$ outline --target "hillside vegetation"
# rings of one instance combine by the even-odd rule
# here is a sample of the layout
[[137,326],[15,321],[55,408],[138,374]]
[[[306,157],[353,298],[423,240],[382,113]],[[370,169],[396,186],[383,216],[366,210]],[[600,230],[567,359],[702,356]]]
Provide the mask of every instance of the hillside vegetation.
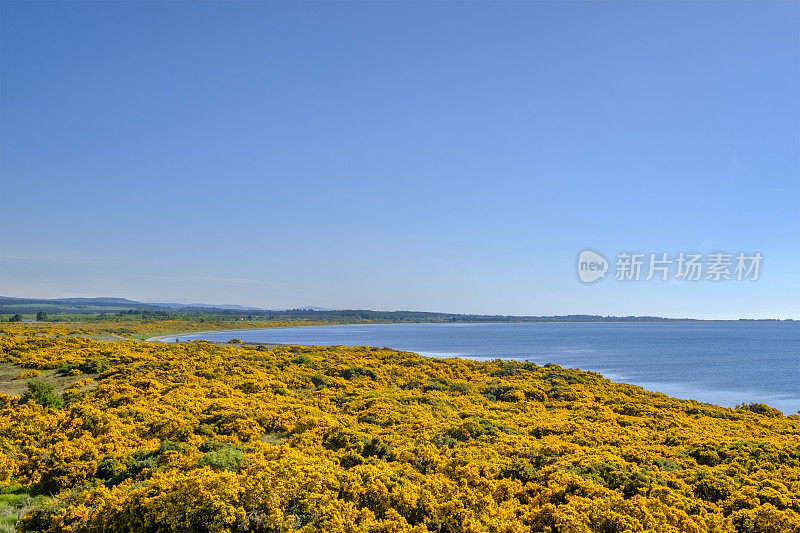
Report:
[[[594,373],[533,364],[425,358],[411,353],[376,348],[222,345],[200,342],[169,344],[132,341],[100,342],[80,335],[103,333],[98,326],[50,327],[4,324],[0,338],[0,363],[43,374],[28,380],[25,394],[0,396],[0,494],[12,494],[21,515],[18,531],[422,532],[784,532],[800,532],[800,419],[759,404],[732,409],[669,398],[634,386],[613,383]],[[185,328],[155,323],[151,325],[121,325],[115,333],[124,336]],[[41,376],[72,376],[63,394]]]
[[[490,315],[409,311],[380,311],[360,309],[337,309],[308,308],[272,310],[234,306],[214,306],[195,304],[145,303],[119,298],[73,298],[51,299],[12,298],[0,296],[0,321],[20,321],[40,316],[49,321],[65,322],[84,321],[133,320],[236,321],[240,320],[259,321],[322,321],[326,323],[412,323],[423,322],[438,323],[491,322],[603,322],[677,321],[673,319],[648,316],[626,316],[622,317],[591,315],[529,316]],[[690,319],[676,319],[683,322]]]

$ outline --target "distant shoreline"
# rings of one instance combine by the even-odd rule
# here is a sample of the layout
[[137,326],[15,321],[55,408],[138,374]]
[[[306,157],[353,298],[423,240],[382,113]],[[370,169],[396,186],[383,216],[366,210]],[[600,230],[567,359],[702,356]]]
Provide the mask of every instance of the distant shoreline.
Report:
[[[665,319],[643,320],[622,320],[568,320],[516,321],[456,322],[438,322],[430,321],[406,322],[341,323],[318,324],[314,327],[344,326],[395,325],[429,324],[434,325],[465,325],[488,324],[562,324],[566,323],[585,324],[590,323],[619,324],[643,324],[681,322],[712,323],[756,322],[777,323],[796,322],[792,319]],[[262,328],[224,328],[200,331],[186,331],[159,335],[143,339],[144,342],[164,342],[165,339],[190,335],[199,335],[212,333],[233,332],[250,332],[259,330],[303,327],[306,325],[286,325],[275,328],[268,327]],[[257,345],[266,345],[285,346],[291,344],[279,343],[263,343],[243,341],[240,344]],[[229,342],[208,341],[206,342],[218,342],[223,345]]]
[[[220,329],[201,331],[192,331],[175,333],[151,337],[143,340],[143,342],[162,342],[166,343],[166,339],[175,338],[190,335],[199,335],[213,333],[243,331],[253,331],[261,329],[271,329],[269,328],[254,328],[251,330],[229,329]],[[290,346],[290,344],[241,341],[240,343],[232,343],[229,341],[206,341],[203,341],[218,345],[247,345],[271,347]],[[193,342],[191,341],[180,341],[177,343],[186,342]]]

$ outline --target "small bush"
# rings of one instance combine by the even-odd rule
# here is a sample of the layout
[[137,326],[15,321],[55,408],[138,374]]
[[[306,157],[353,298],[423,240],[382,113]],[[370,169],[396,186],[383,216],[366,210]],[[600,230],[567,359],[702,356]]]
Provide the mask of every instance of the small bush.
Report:
[[699,447],[689,450],[688,455],[693,458],[699,465],[710,466],[715,466],[721,463],[725,458],[724,452],[720,455],[720,450],[710,445],[704,445]]
[[468,392],[469,388],[467,384],[463,382],[455,382],[450,384],[450,391],[453,392],[464,393]]
[[758,414],[770,417],[782,417],[783,413],[779,410],[765,404],[759,403],[752,403],[750,404],[745,404],[737,405],[736,408],[738,410],[749,411]]
[[106,360],[102,359],[93,359],[85,362],[80,368],[82,372],[89,374],[101,373],[108,369],[109,364]]
[[58,369],[58,373],[61,375],[77,375],[81,373],[92,374],[102,373],[109,368],[109,362],[103,359],[91,359],[81,363],[71,363]]
[[207,452],[199,462],[200,466],[208,466],[215,470],[219,470],[238,471],[241,466],[244,462],[245,458],[241,451],[236,447],[232,445],[222,445],[211,451]]
[[502,365],[501,369],[490,373],[491,377],[513,377],[519,373],[519,367],[518,363],[512,362],[507,362]]
[[95,476],[103,480],[109,480],[119,473],[122,469],[122,468],[118,460],[112,457],[105,457],[98,465]]
[[63,401],[60,395],[55,394],[54,389],[54,385],[38,380],[27,381],[27,391],[23,394],[21,399],[23,403],[33,401],[45,407],[60,409],[63,405]]
[[340,465],[342,468],[349,469],[353,467],[364,463],[364,459],[359,455],[351,451],[339,458]]
[[442,380],[431,380],[423,389],[428,392],[433,391],[445,392],[450,390],[450,384],[445,382]]
[[354,448],[358,440],[358,434],[340,427],[330,428],[323,436],[322,443],[326,449],[337,451],[346,448]]
[[372,370],[359,367],[354,367],[352,368],[345,369],[340,372],[340,376],[347,380],[351,380],[358,377],[367,377],[373,380],[377,380],[377,376]]
[[514,479],[518,480],[523,484],[536,481],[538,476],[538,472],[536,468],[528,462],[517,459],[508,464],[501,467],[499,475],[500,478]]
[[377,457],[381,459],[390,459],[392,455],[391,447],[380,439],[379,437],[374,437],[368,441],[365,441],[361,454],[364,458],[373,457]]
[[41,373],[39,370],[32,369],[34,370],[29,370],[21,372],[12,379],[19,380],[39,377]]
[[459,441],[466,441],[484,436],[495,436],[500,433],[515,434],[518,432],[504,425],[496,423],[487,419],[479,418],[477,419],[470,419],[463,422],[459,425],[450,429],[447,433],[448,436]]
[[313,359],[306,355],[301,355],[291,361],[294,363],[306,366],[313,366]]

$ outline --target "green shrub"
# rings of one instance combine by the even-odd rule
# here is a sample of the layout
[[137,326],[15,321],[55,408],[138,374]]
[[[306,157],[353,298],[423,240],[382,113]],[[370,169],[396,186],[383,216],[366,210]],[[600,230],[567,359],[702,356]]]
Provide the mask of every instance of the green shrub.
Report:
[[103,372],[109,368],[109,362],[103,359],[91,359],[81,363],[70,363],[58,369],[58,373],[61,375],[69,375],[73,373],[72,371],[76,369],[85,374],[95,374]]
[[523,484],[536,481],[538,476],[538,472],[536,468],[528,462],[517,459],[510,463],[501,467],[499,475],[500,478],[514,479],[518,480]]
[[291,361],[294,363],[306,366],[313,366],[313,359],[306,355],[301,355]]
[[357,466],[364,463],[364,459],[352,451],[350,451],[339,458],[339,462],[341,467],[347,469]]
[[98,478],[104,480],[109,480],[115,476],[119,471],[121,466],[118,460],[112,457],[105,457],[98,465],[95,475]]
[[323,435],[322,444],[326,449],[337,451],[346,448],[354,448],[359,439],[359,435],[356,433],[340,427],[336,427],[329,430]]
[[32,380],[27,382],[27,391],[22,395],[21,402],[26,403],[32,401],[46,407],[57,409],[63,407],[63,401],[61,397],[54,392],[54,385],[38,380]]
[[391,459],[392,455],[391,447],[380,439],[379,437],[374,437],[368,441],[365,441],[361,454],[364,458],[373,457],[377,457],[381,459]]
[[103,359],[92,359],[85,362],[80,368],[82,372],[89,374],[101,373],[108,369],[109,365],[107,361]]
[[450,391],[453,392],[464,393],[468,392],[469,388],[467,384],[463,382],[455,382],[450,384]]
[[340,376],[347,380],[351,380],[358,377],[367,377],[373,380],[377,380],[377,376],[372,370],[359,367],[354,367],[352,368],[345,369],[340,372]]
[[424,388],[425,391],[435,391],[444,392],[450,390],[450,384],[445,382],[442,380],[430,380]]
[[500,433],[513,434],[518,434],[515,430],[504,425],[496,423],[490,420],[482,418],[470,419],[463,422],[457,426],[452,428],[447,433],[446,435],[459,441],[466,441],[484,436],[495,436]]
[[711,445],[704,445],[693,449],[689,450],[688,455],[696,460],[699,465],[710,466],[715,466],[721,463],[725,458],[725,452],[720,453],[721,450]]
[[206,452],[199,462],[200,466],[208,466],[215,470],[221,470],[238,471],[245,460],[243,453],[234,445],[223,445],[217,447],[211,451]]
[[779,410],[765,404],[759,403],[752,403],[750,404],[745,404],[737,405],[735,409],[740,410],[749,411],[758,414],[770,417],[782,417],[783,413]]

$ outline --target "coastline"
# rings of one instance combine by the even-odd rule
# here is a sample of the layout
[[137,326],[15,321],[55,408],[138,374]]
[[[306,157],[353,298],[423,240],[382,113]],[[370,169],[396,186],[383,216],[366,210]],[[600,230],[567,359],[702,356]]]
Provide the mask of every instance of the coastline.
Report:
[[173,332],[159,335],[147,338],[141,340],[144,342],[164,342],[164,339],[183,336],[185,335],[214,333],[228,331],[241,331],[237,329],[224,329],[216,329],[200,331],[191,331]]
[[[167,343],[166,339],[183,336],[183,335],[200,334],[226,332],[244,331],[246,330],[232,329],[218,329],[216,330],[196,331],[182,332],[156,336],[145,339],[142,342],[158,342],[170,344],[174,343]],[[243,341],[236,343],[232,343],[229,341],[203,341],[219,346],[261,346],[271,348],[285,346],[289,346],[292,344],[280,343],[253,342]],[[191,341],[182,341],[185,342],[193,342]]]

